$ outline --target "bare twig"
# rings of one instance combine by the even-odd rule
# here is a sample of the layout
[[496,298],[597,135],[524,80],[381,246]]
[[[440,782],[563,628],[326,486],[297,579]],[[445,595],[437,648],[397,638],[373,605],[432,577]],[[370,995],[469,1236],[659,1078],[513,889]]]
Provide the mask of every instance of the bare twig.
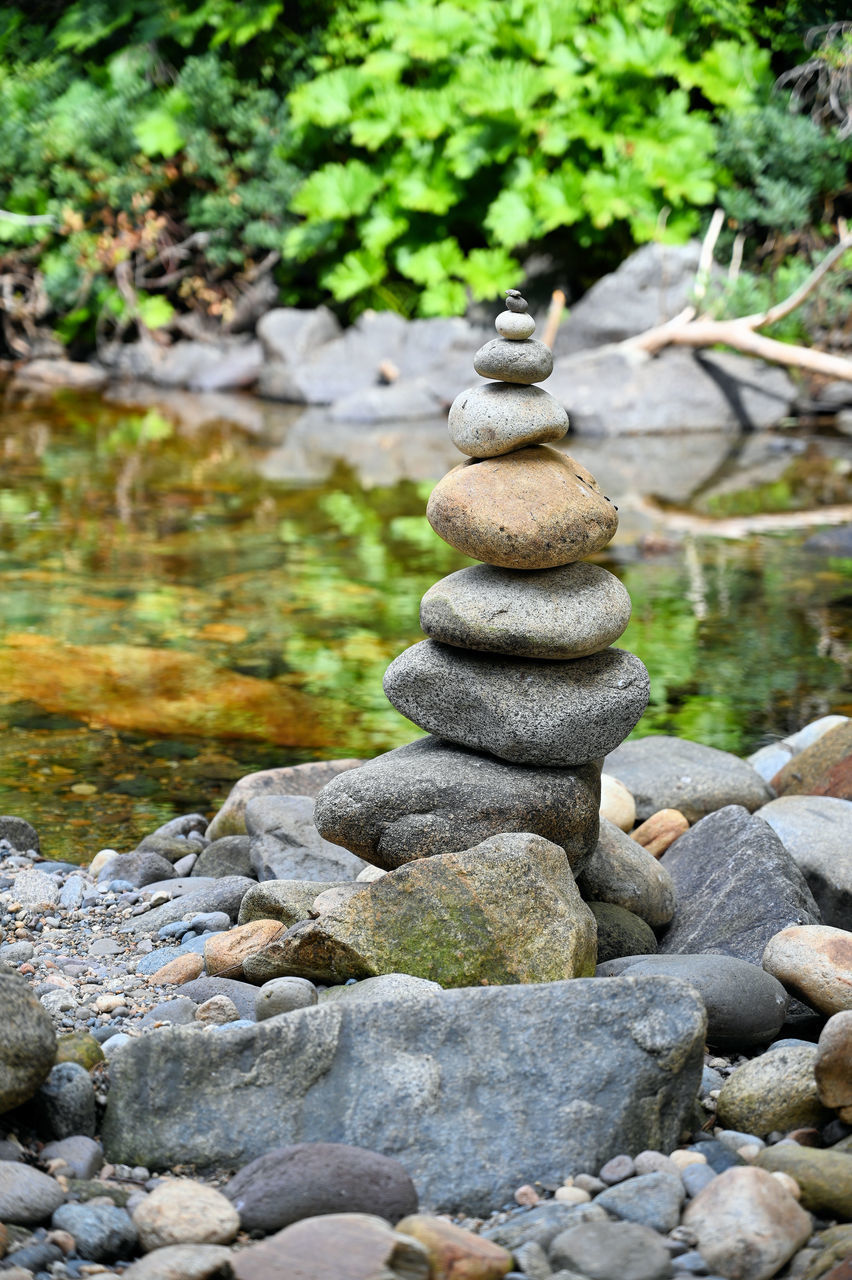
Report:
[[566,303],[566,296],[564,290],[558,289],[553,292],[548,310],[542,337],[543,344],[552,349]]
[[17,213],[0,209],[0,220],[7,221],[17,225],[26,226],[43,226],[45,225],[56,226],[56,220],[54,216],[50,214],[40,215],[24,215]]
[[705,296],[712,266],[714,249],[725,220],[724,211],[720,208],[716,208],[714,212],[707,232],[702,243],[694,287],[694,294],[697,301],[701,302]]

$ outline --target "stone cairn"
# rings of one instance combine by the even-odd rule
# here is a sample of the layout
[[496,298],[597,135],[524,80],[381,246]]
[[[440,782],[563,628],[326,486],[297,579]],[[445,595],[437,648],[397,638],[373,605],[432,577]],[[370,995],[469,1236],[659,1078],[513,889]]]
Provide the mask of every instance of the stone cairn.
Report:
[[392,661],[384,680],[385,695],[400,712],[431,735],[338,775],[316,797],[315,820],[320,834],[392,875],[348,889],[292,929],[277,950],[277,969],[258,970],[259,978],[285,971],[334,982],[395,970],[435,978],[445,986],[497,981],[542,981],[594,972],[595,923],[574,882],[597,848],[601,761],[634,729],[649,699],[649,676],[638,657],[611,646],[628,624],[631,599],[622,584],[602,567],[583,560],[608,545],[617,530],[617,510],[585,467],[550,445],[567,434],[568,417],[556,399],[536,385],[552,373],[552,352],[533,337],[535,324],[519,291],[509,290],[506,310],[496,319],[497,336],[475,354],[474,369],[489,382],[460,393],[449,411],[450,438],[467,458],[439,481],[426,508],[431,527],[449,544],[480,562],[438,581],[422,598],[420,620],[427,637]]

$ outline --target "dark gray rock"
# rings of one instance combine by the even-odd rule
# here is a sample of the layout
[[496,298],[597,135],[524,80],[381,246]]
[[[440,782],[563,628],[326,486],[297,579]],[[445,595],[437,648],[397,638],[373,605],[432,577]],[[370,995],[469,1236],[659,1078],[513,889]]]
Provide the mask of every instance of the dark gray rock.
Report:
[[394,1224],[404,1217],[417,1211],[418,1201],[414,1185],[402,1163],[395,1159],[358,1147],[343,1144],[316,1142],[283,1147],[268,1152],[241,1169],[221,1190],[239,1212],[242,1230],[268,1234],[301,1219],[332,1213],[357,1213],[374,1214]]
[[623,743],[608,755],[604,763],[604,771],[620,780],[635,798],[637,822],[642,822],[661,809],[672,808],[680,810],[691,823],[726,805],[742,805],[751,812],[772,799],[773,791],[750,765],[730,753],[685,739],[661,735],[655,735]]
[[447,743],[429,736],[385,754],[331,781],[317,797],[314,820],[325,838],[345,846],[370,863],[391,870],[416,858],[472,847],[492,835],[512,831],[531,831],[563,847],[573,869],[577,870],[593,849],[598,836],[599,772],[592,764],[576,770],[518,767]]
[[258,796],[248,802],[245,809],[245,821],[250,843],[250,860],[257,880],[340,881],[354,880],[366,864],[348,850],[323,838],[314,823],[314,799],[305,795],[275,796]]
[[163,926],[202,912],[225,911],[235,923],[242,899],[257,881],[245,877],[227,876],[195,889],[191,878],[187,880],[187,891],[171,901],[131,918],[120,927],[120,933],[138,933],[155,935]]
[[233,1002],[241,1019],[255,1020],[255,1004],[258,988],[252,984],[235,979],[202,976],[180,986],[181,996],[199,1005],[218,995],[224,995]]
[[94,1178],[104,1163],[103,1152],[100,1144],[91,1137],[78,1134],[60,1140],[47,1143],[42,1149],[41,1158],[43,1162],[61,1158],[71,1171],[73,1177],[86,1180]]
[[639,659],[626,651],[612,648],[571,662],[505,658],[424,640],[403,652],[388,666],[383,683],[386,696],[399,712],[427,731],[474,750],[487,751],[501,759],[516,763],[555,767],[578,766],[603,757],[627,736],[638,722],[648,702],[650,684],[647,671]]
[[661,861],[671,875],[678,900],[674,920],[660,941],[661,953],[715,952],[735,956],[759,966],[769,939],[790,925],[820,923],[819,910],[800,870],[770,826],[738,805],[729,805],[703,818],[665,852]]
[[140,849],[133,852],[117,856],[104,865],[98,876],[99,882],[122,880],[136,887],[142,887],[174,876],[173,863],[152,849]]
[[65,1192],[54,1179],[28,1165],[17,1162],[0,1162],[0,1223],[26,1226],[35,1225],[46,1220],[65,1199]]
[[642,846],[608,820],[602,817],[597,847],[578,876],[578,887],[584,899],[614,904],[636,915],[654,928],[671,922],[675,908],[675,894],[670,875],[657,859]]
[[52,1217],[53,1229],[68,1231],[74,1238],[77,1252],[82,1258],[98,1262],[127,1258],[135,1249],[137,1242],[137,1232],[129,1215],[125,1209],[114,1205],[68,1203],[57,1208]]
[[852,919],[852,801],[831,796],[803,795],[784,795],[761,807],[756,814],[771,826],[803,873],[819,908],[825,924],[848,930]]
[[628,624],[631,609],[629,594],[615,576],[599,566],[581,561],[552,569],[525,571],[480,564],[454,572],[433,585],[421,600],[420,623],[423,631],[435,641],[464,648],[531,658],[572,659],[599,652],[617,640]]
[[56,1054],[56,1038],[51,1018],[24,980],[16,975],[0,971],[0,1025],[4,1029],[0,1041],[0,1113],[11,1110],[32,1096],[49,1074]]
[[819,531],[808,538],[803,547],[806,552],[846,559],[852,559],[852,522],[829,529]]
[[200,854],[191,872],[192,877],[201,876],[219,878],[231,875],[253,878],[254,874],[250,854],[250,841],[247,835],[224,836],[210,843]]
[[679,1224],[680,1212],[685,1196],[681,1178],[664,1172],[652,1172],[628,1179],[599,1193],[595,1198],[595,1203],[620,1220],[637,1223],[663,1234],[669,1232]]
[[489,341],[476,351],[473,361],[475,371],[482,377],[526,385],[540,382],[548,378],[553,368],[553,356],[549,347],[534,338],[515,340],[498,337]]
[[612,438],[647,433],[726,431],[731,432],[754,431],[772,427],[789,414],[795,397],[795,386],[783,370],[728,352],[696,352],[670,346],[654,357],[636,348],[606,346],[557,358],[548,389],[566,408],[574,435]]
[[549,1260],[552,1266],[580,1273],[589,1280],[657,1280],[664,1280],[672,1274],[671,1256],[659,1234],[650,1228],[635,1222],[588,1222],[564,1231],[550,1243]]
[[182,995],[158,1003],[145,1014],[140,1021],[140,1026],[144,1027],[153,1026],[158,1023],[181,1025],[188,1025],[194,1023],[197,1003],[190,998]]
[[40,851],[39,837],[35,828],[28,822],[20,817],[9,815],[0,815],[0,840],[5,841],[18,852]]
[[699,991],[708,1013],[708,1041],[717,1047],[766,1044],[777,1035],[784,1023],[789,998],[782,984],[758,965],[730,955],[704,953],[700,954],[657,954],[628,956],[600,964],[596,972],[598,976],[649,975],[657,974],[680,978],[691,983]]
[[34,1100],[42,1130],[52,1139],[63,1139],[74,1135],[95,1136],[95,1100],[93,1083],[86,1068],[75,1062],[62,1062],[53,1067]]
[[637,915],[615,904],[586,900],[594,915],[597,925],[597,946],[598,962],[602,963],[622,957],[630,957],[640,954],[654,953],[657,946],[655,934],[649,925]]
[[[242,1163],[292,1140],[342,1142],[393,1156],[401,1153],[424,1206],[485,1213],[508,1200],[520,1181],[563,1177],[565,1168],[591,1172],[620,1150],[673,1149],[691,1113],[701,1075],[705,1017],[700,999],[688,985],[670,979],[663,995],[659,979],[626,978],[605,983],[592,978],[546,984],[465,989],[358,1005],[340,1001],[244,1027],[223,1027],[199,1049],[199,1033],[187,1028],[171,1028],[129,1041],[111,1061],[111,1087],[103,1133],[109,1160],[161,1169],[179,1161],[209,1167]],[[547,1079],[548,1089],[530,1088],[534,1079]]]

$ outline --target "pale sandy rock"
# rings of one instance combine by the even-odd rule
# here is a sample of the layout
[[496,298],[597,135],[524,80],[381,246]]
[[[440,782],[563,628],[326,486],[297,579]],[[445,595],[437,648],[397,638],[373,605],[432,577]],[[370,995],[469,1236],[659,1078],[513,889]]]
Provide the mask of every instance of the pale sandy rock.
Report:
[[226,1244],[233,1240],[239,1228],[239,1215],[227,1198],[214,1188],[195,1181],[170,1179],[163,1182],[140,1203],[132,1215],[142,1246],[147,1252],[171,1245],[206,1244]]
[[848,1124],[852,1123],[852,1009],[847,1009],[834,1014],[825,1025],[819,1037],[814,1071],[820,1099],[827,1106],[837,1111],[840,1119]]
[[227,932],[211,935],[204,947],[204,962],[208,976],[218,976],[238,979],[242,977],[244,962],[248,957],[257,953],[276,940],[285,932],[285,926],[278,920],[261,919],[237,926]]
[[495,321],[495,327],[499,337],[510,340],[523,340],[531,337],[535,331],[535,322],[532,316],[527,313],[518,313],[510,311],[504,311],[498,315]]
[[631,832],[634,826],[636,817],[636,806],[632,795],[625,785],[609,773],[601,773],[601,792],[600,815],[602,819],[606,819],[625,832]]
[[202,955],[191,952],[176,957],[161,968],[148,976],[148,983],[154,985],[180,985],[193,980],[201,975],[204,970],[204,961]]
[[632,838],[641,845],[655,858],[660,858],[674,842],[689,829],[689,823],[683,813],[676,809],[668,808],[660,810],[631,832]]
[[830,1117],[819,1098],[814,1072],[817,1050],[815,1046],[778,1048],[754,1058],[735,1069],[725,1082],[717,1100],[717,1121],[725,1127],[761,1137],[775,1130],[787,1131],[799,1127],[820,1126]]
[[219,1280],[230,1272],[226,1270],[232,1255],[230,1249],[224,1246],[191,1244],[193,1245],[174,1245],[154,1250],[132,1264],[123,1274],[123,1280]]
[[240,1018],[240,1014],[234,1002],[224,994],[218,994],[199,1005],[195,1014],[195,1021],[204,1025],[224,1025]]
[[763,967],[781,981],[787,989],[807,1003],[829,1015],[852,1008],[852,933],[825,925],[799,925],[784,929],[770,938],[763,954]]
[[698,1250],[711,1269],[733,1280],[769,1280],[811,1236],[812,1218],[770,1173],[753,1166],[725,1170],[710,1182],[688,1205],[683,1215],[682,1224],[695,1232],[698,1238]]

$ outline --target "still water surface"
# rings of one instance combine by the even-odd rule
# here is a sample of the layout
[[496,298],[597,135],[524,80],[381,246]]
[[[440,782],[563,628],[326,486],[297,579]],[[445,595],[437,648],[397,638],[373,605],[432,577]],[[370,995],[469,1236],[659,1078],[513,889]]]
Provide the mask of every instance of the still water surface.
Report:
[[[86,860],[104,845],[126,850],[145,832],[178,812],[213,812],[238,776],[251,770],[318,758],[369,756],[409,741],[419,733],[384,701],[380,680],[390,659],[422,637],[417,622],[419,598],[437,578],[469,563],[432,533],[423,514],[430,486],[457,460],[440,422],[384,428],[344,427],[237,397],[165,396],[136,388],[122,392],[123,404],[63,395],[29,401],[8,396],[0,428],[0,809],[26,817],[39,829],[47,855]],[[828,711],[852,714],[852,561],[805,549],[807,532],[732,542],[668,535],[629,501],[648,492],[696,509],[753,507],[769,485],[776,503],[790,475],[786,443],[743,455],[742,443],[713,437],[688,442],[569,443],[622,507],[622,531],[601,561],[621,578],[634,600],[633,620],[621,643],[641,656],[652,674],[652,704],[636,733],[672,732],[742,753]],[[828,447],[829,501],[842,499],[843,448]]]

